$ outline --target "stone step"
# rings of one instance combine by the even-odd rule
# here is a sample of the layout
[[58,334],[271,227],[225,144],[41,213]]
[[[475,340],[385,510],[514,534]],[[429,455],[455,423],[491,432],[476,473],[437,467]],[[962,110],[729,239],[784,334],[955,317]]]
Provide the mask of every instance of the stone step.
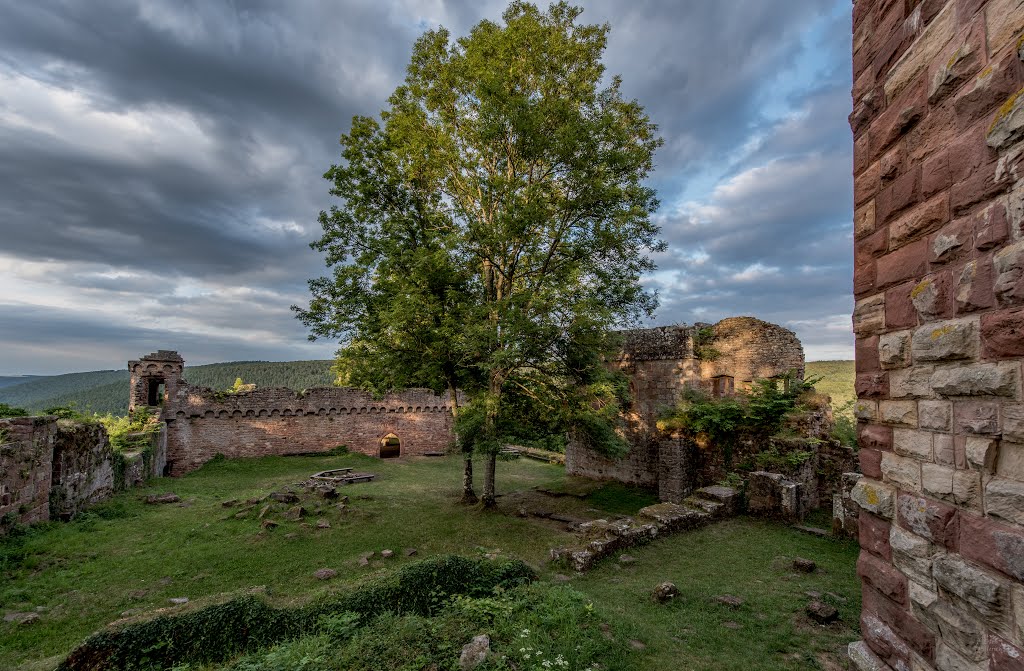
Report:
[[701,498],[695,496],[691,496],[683,500],[683,504],[693,509],[701,511],[713,517],[719,517],[724,515],[725,505],[713,500]]
[[670,503],[660,503],[640,509],[638,517],[649,520],[655,524],[662,533],[666,532],[670,533],[702,526],[711,520],[711,515],[707,512],[678,504]]
[[723,514],[729,516],[735,515],[739,510],[740,497],[738,492],[735,488],[724,486],[711,486],[698,489],[694,493],[695,497],[704,499],[720,503],[724,506]]

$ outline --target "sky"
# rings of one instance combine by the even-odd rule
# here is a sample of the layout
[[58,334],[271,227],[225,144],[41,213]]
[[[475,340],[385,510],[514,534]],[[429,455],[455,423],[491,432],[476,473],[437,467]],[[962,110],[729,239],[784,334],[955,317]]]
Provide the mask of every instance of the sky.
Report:
[[[308,247],[321,233],[316,214],[334,203],[322,174],[340,159],[339,136],[349,130],[352,115],[377,115],[402,79],[416,37],[440,24],[459,37],[482,19],[499,20],[506,3],[478,0],[169,1],[95,0],[83,2],[0,0],[0,376],[124,368],[127,360],[160,349],[176,349],[191,365],[221,361],[331,358],[338,343],[309,340],[289,306],[308,302],[307,280],[326,273],[322,256]],[[580,2],[583,22],[612,26],[604,59],[608,74],[621,74],[625,95],[641,102],[664,138],[649,181],[662,203],[655,217],[669,248],[655,256],[658,270],[642,280],[661,297],[654,325],[716,321],[727,316],[750,315],[784,325],[801,337],[808,360],[852,358],[852,139],[846,119],[851,110],[850,0],[597,0]]]

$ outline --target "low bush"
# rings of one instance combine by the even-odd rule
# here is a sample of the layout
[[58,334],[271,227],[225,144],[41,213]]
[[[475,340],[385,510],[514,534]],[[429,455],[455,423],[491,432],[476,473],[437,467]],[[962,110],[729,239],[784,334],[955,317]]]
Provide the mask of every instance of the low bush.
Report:
[[534,578],[533,570],[519,560],[498,563],[446,555],[407,565],[392,574],[371,580],[347,592],[327,595],[304,606],[293,608],[277,608],[258,595],[249,594],[178,615],[161,615],[146,621],[129,623],[94,634],[73,651],[59,667],[60,671],[103,671],[117,669],[160,669],[182,664],[218,662],[246,652],[317,632],[326,618],[352,612],[365,620],[389,612],[399,614],[430,615],[440,611],[454,595],[483,596],[529,582]]

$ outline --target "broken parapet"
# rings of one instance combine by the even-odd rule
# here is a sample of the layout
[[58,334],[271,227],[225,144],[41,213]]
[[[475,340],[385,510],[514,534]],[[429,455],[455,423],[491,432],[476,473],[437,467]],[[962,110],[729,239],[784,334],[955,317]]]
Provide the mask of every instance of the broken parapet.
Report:
[[767,517],[795,522],[802,520],[806,513],[802,501],[801,493],[802,485],[792,481],[779,474],[762,471],[750,473],[747,485],[747,508],[751,515]]
[[589,570],[596,562],[621,550],[648,543],[661,535],[667,535],[704,526],[713,520],[736,515],[739,497],[735,489],[724,487],[708,487],[697,491],[695,496],[685,499],[681,504],[661,503],[646,507],[639,511],[637,518],[627,517],[615,521],[597,520],[580,525],[578,529],[583,537],[580,545],[551,549],[551,561],[563,563],[580,572]]

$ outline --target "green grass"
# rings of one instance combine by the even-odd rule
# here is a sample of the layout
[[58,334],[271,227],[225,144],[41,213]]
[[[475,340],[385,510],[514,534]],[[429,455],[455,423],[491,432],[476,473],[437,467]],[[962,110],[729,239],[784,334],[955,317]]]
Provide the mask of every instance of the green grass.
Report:
[[[71,523],[42,525],[21,536],[0,541],[0,611],[40,610],[40,620],[27,626],[0,622],[0,668],[49,668],[86,636],[129,611],[144,612],[168,606],[169,597],[197,598],[263,585],[276,600],[305,600],[325,588],[312,574],[325,566],[339,571],[331,587],[426,556],[450,552],[473,555],[496,551],[528,561],[549,578],[555,570],[547,564],[548,549],[572,540],[562,524],[515,514],[521,506],[587,517],[634,511],[653,500],[649,492],[616,485],[597,485],[565,476],[562,467],[524,459],[499,464],[499,513],[459,506],[461,462],[457,457],[387,460],[350,456],[272,458],[214,462],[184,478],[155,480],[145,489],[123,493]],[[740,519],[636,549],[637,564],[620,570],[613,561],[571,584],[591,597],[599,611],[608,612],[612,627],[649,645],[623,668],[676,669],[675,660],[690,659],[694,669],[816,668],[791,656],[802,650],[811,654],[857,638],[854,629],[819,630],[802,626],[798,611],[805,605],[804,589],[820,589],[843,595],[843,620],[854,627],[857,620],[856,546],[806,536],[777,525]],[[346,486],[350,510],[323,509],[333,528],[320,530],[285,521],[275,530],[262,531],[253,511],[245,520],[232,517],[240,508],[222,508],[222,501],[259,496],[301,480],[313,472],[344,465],[379,474],[375,482]],[[661,580],[673,580],[685,591],[682,603],[656,608],[649,601],[649,591]],[[778,558],[796,554],[815,558],[827,571],[819,576],[790,576]],[[719,591],[746,597],[748,605],[734,613],[721,613],[705,598]],[[177,492],[186,505],[151,506],[141,502],[147,494]],[[550,497],[534,489],[580,492],[575,496]],[[722,628],[719,619],[732,619],[744,627],[736,631]],[[378,552],[367,568],[358,565],[360,554]],[[404,548],[417,548],[419,557],[405,558]],[[395,558],[379,559],[382,549],[394,550]]]
[[[822,380],[815,385],[815,390],[828,395],[832,398],[832,407],[838,410],[853,402],[855,398],[855,377],[854,360],[837,360],[835,361],[819,361],[806,363],[805,372],[806,377],[821,376]],[[852,416],[852,408],[848,411]]]

